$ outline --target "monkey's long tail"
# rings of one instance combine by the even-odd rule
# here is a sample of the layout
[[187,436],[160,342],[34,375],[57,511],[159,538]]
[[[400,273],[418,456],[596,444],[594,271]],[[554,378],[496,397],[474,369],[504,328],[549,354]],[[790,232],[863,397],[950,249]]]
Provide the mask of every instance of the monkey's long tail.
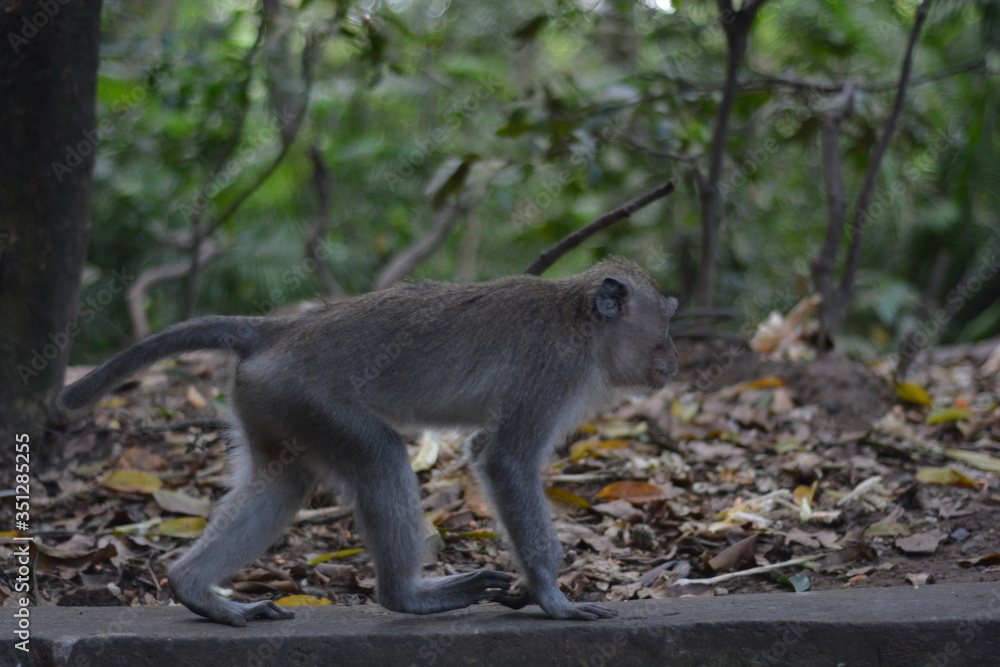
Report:
[[163,358],[180,353],[206,349],[222,349],[232,351],[242,358],[249,356],[258,348],[260,341],[258,333],[260,324],[265,318],[209,316],[180,323],[167,328],[118,353],[83,378],[62,390],[56,400],[56,407],[63,415],[71,415],[87,408],[103,395],[140,370]]

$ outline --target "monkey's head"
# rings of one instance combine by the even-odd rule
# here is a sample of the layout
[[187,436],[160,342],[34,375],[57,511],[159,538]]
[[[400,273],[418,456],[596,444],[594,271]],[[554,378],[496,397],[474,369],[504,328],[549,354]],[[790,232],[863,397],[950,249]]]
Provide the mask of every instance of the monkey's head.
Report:
[[677,370],[677,352],[669,333],[669,323],[678,306],[677,300],[665,294],[656,282],[633,263],[615,259],[597,264],[589,273],[593,272],[593,313],[597,320],[597,355],[606,375],[615,387],[660,388]]

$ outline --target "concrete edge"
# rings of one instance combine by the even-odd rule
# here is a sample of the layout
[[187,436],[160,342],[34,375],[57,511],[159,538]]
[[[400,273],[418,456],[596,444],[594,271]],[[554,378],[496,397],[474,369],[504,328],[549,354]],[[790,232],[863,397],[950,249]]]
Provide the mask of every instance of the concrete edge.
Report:
[[480,665],[484,664],[567,665],[872,665],[927,666],[1000,664],[1000,582],[908,587],[878,588],[621,602],[607,604],[620,612],[617,618],[591,622],[557,621],[545,618],[534,605],[518,612],[490,604],[429,616],[398,614],[376,606],[297,608],[294,621],[255,621],[246,628],[233,628],[204,621],[182,607],[30,607],[28,653],[17,649],[19,620],[10,604],[0,609],[0,666],[143,666],[212,665]]

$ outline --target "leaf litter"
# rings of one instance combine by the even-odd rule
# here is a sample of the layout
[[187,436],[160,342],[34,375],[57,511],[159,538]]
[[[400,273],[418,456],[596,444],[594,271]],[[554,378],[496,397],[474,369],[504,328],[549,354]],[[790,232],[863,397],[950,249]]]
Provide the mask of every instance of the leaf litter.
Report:
[[[893,382],[889,361],[868,366],[834,355],[812,358],[794,345],[796,360],[703,344],[683,350],[682,375],[655,395],[631,401],[582,426],[559,450],[547,473],[547,492],[565,557],[558,583],[572,599],[594,601],[841,588],[1000,580],[1000,364],[996,363],[1000,341],[922,356],[905,383]],[[36,488],[48,492],[32,504],[39,604],[169,604],[167,569],[201,530],[210,504],[224,493],[225,428],[221,419],[229,366],[222,354],[191,353],[157,366],[97,407],[93,416],[72,426],[61,466],[38,474]],[[281,540],[225,589],[234,599],[283,599],[282,604],[373,604],[374,572],[348,508],[339,504],[334,488],[319,487]],[[411,458],[420,480],[426,521],[425,576],[437,576],[486,567],[513,570],[513,563],[481,492],[461,454],[464,432],[409,433]],[[0,533],[0,556],[11,550],[13,533]],[[11,596],[11,582],[0,579],[0,603]]]

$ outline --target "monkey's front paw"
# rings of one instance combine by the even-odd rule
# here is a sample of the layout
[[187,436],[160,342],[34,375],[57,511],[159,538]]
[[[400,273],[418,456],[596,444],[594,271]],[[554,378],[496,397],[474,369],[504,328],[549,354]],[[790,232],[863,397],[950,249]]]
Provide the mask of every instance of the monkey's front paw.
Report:
[[229,624],[235,627],[245,627],[248,621],[259,619],[276,620],[290,619],[295,617],[294,612],[278,606],[272,601],[261,601],[256,603],[240,604],[234,609],[227,609],[225,614],[220,618],[212,617],[216,621]]
[[617,611],[591,603],[582,603],[578,604],[573,604],[561,605],[553,609],[547,608],[544,610],[553,618],[567,620],[596,620],[600,618],[610,618],[618,615]]

